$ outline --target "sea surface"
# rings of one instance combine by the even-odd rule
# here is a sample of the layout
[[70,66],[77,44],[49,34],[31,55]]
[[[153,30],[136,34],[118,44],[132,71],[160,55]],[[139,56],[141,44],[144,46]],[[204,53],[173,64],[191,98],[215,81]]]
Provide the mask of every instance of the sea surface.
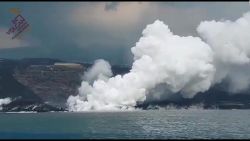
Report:
[[144,111],[122,112],[84,112],[80,113],[64,112],[40,113],[0,113],[0,138],[3,139],[60,139],[195,139],[250,139],[250,110],[203,110],[199,109],[195,110],[152,110]]

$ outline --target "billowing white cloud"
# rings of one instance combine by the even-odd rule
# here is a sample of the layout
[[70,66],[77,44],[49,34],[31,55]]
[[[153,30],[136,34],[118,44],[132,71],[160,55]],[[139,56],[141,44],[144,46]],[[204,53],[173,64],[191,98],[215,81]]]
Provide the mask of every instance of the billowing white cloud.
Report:
[[[179,93],[186,98],[191,98],[198,93],[207,91],[210,87],[223,81],[229,81],[229,90],[234,93],[240,92],[249,88],[250,82],[250,76],[249,72],[250,68],[250,12],[246,13],[240,18],[235,21],[224,20],[218,21],[213,20],[211,21],[198,20],[205,17],[202,16],[197,18],[193,12],[195,10],[186,9],[178,10],[174,8],[162,9],[157,5],[151,6],[151,11],[146,10],[140,17],[142,19],[143,15],[148,15],[149,19],[159,17],[164,20],[164,13],[171,13],[167,20],[171,23],[171,19],[175,19],[174,23],[181,25],[190,25],[188,26],[183,26],[182,34],[189,27],[197,28],[198,33],[204,40],[198,37],[188,36],[179,36],[171,32],[169,27],[157,19],[153,24],[148,25],[143,31],[143,35],[131,50],[134,57],[134,61],[130,72],[122,76],[118,75],[105,80],[99,79],[91,83],[83,82],[81,87],[82,89],[77,96],[70,96],[68,100],[69,110],[74,111],[101,110],[130,110],[135,108],[137,102],[144,101],[147,96],[155,99],[159,99],[163,93],[157,90],[167,91],[166,98],[169,94]],[[111,27],[106,30],[111,29],[125,30],[126,26],[119,23],[120,21],[113,22],[97,19],[101,21],[100,23],[95,23],[97,20],[90,19],[90,24],[93,20],[95,24],[105,27]],[[201,22],[198,28],[189,19]],[[207,14],[206,11],[197,8],[197,13]],[[177,20],[173,13],[177,13],[181,20]],[[115,10],[109,10],[114,12],[118,12],[120,7]],[[154,97],[149,94],[156,94]],[[185,13],[184,18],[181,13]],[[141,22],[142,20],[137,20],[136,22]]]
[[229,78],[230,84],[229,89],[233,92],[239,92],[248,88],[250,84],[250,72],[249,74],[250,66],[250,12],[246,13],[240,18],[235,21],[226,20],[224,21],[204,21],[198,26],[197,31],[203,38],[211,47],[214,52],[215,56],[216,66],[217,70],[215,83],[219,83],[226,78]]
[[111,68],[111,65],[106,61],[102,59],[99,59],[95,61],[93,66],[88,70],[84,73],[83,80],[88,82],[92,84],[95,80],[104,80],[104,81],[106,80],[113,75]]
[[143,31],[143,35],[131,50],[134,56],[134,60],[132,68],[129,73],[122,76],[118,75],[110,78],[104,81],[100,79],[95,81],[92,85],[85,83],[80,86],[86,90],[80,92],[79,96],[70,96],[68,100],[69,110],[72,111],[99,110],[129,110],[134,109],[134,107],[138,101],[144,101],[149,91],[157,86],[157,85],[164,84],[167,89],[173,93],[180,92],[185,97],[190,98],[199,92],[203,92],[209,89],[213,80],[215,69],[213,65],[213,53],[209,46],[200,39],[201,38],[191,36],[185,37],[174,35],[164,23],[158,20],[152,24],[147,26]]

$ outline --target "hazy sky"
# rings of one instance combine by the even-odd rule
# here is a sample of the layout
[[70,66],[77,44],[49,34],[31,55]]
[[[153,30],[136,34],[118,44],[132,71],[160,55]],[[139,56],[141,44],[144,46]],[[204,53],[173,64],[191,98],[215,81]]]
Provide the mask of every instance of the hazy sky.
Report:
[[[4,2],[0,2],[0,58],[13,58],[36,57],[42,57],[57,58],[65,60],[81,61],[92,62],[96,59],[102,58],[107,60],[114,64],[131,64],[132,57],[129,49],[133,47],[140,37],[142,31],[147,25],[152,23],[157,19],[164,21],[169,27],[173,33],[184,36],[192,35],[197,37],[196,28],[200,22],[206,20],[234,20],[238,18],[244,13],[250,10],[250,6],[248,2],[91,2]],[[16,15],[10,12],[11,7],[12,8],[17,8],[21,11],[21,15],[27,20],[30,25],[29,30],[21,35],[21,39],[11,39],[11,36],[6,33],[11,26],[11,21]]]

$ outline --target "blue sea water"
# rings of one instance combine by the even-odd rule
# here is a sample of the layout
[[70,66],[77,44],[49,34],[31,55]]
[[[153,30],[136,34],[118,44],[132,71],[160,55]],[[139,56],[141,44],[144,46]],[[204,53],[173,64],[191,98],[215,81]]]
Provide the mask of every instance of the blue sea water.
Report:
[[198,109],[196,110],[152,110],[144,111],[122,112],[88,112],[78,113],[64,112],[42,113],[0,113],[0,138],[3,139],[77,139],[195,139],[250,139],[250,110],[202,110]]

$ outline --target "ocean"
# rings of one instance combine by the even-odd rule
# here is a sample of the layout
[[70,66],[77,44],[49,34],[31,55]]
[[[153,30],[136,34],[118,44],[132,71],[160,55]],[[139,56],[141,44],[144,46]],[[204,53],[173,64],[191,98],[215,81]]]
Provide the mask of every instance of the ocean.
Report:
[[209,110],[195,109],[187,110],[184,109],[180,110],[152,110],[142,111],[120,112],[84,112],[80,113],[64,112],[38,113],[0,113],[0,138],[3,139],[195,139],[250,139],[250,110]]

